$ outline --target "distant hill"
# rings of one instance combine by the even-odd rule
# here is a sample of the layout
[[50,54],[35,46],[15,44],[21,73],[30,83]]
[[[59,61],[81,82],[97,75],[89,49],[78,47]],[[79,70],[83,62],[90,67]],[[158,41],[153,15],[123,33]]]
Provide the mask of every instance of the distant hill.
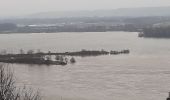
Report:
[[109,10],[102,10],[86,11],[68,11],[58,12],[60,11],[52,12],[45,12],[37,13],[27,16],[27,18],[52,18],[69,17],[108,17],[113,16],[120,17],[118,16],[134,17],[140,17],[157,16],[170,16],[170,7],[146,7],[142,8],[124,8]]

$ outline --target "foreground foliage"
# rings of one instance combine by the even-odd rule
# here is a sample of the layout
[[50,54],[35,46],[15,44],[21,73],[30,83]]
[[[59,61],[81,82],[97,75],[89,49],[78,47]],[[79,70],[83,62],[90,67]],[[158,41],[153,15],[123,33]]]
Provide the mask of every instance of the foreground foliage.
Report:
[[13,73],[10,68],[3,65],[0,65],[0,100],[41,100],[41,98],[38,92],[34,92],[32,89],[28,89],[25,87],[22,89],[21,89],[17,87],[16,86],[14,77]]

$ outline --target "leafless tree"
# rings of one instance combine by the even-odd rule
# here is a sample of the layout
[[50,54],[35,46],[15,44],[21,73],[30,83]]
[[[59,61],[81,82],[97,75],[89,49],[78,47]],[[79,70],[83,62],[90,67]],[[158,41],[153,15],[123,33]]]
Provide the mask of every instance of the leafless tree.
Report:
[[25,86],[23,89],[17,87],[15,83],[14,75],[10,68],[8,66],[0,65],[0,100],[41,100],[41,95],[40,97],[39,92],[35,92],[31,89],[27,89]]
[[20,54],[25,54],[25,53],[23,49],[20,49]]
[[34,52],[34,50],[29,50],[28,49],[27,54],[33,54]]

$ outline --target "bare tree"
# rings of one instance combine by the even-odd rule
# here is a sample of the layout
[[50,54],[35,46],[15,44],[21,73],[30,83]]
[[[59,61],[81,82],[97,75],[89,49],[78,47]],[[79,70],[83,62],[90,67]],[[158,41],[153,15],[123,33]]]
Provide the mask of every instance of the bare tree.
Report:
[[1,51],[0,54],[5,55],[7,54],[7,49],[6,51],[5,49]]
[[34,52],[34,50],[29,50],[28,49],[27,54],[33,54]]
[[37,49],[37,53],[42,53],[41,50],[42,49]]
[[21,89],[17,87],[16,86],[14,77],[13,73],[8,66],[0,65],[0,100],[41,100],[41,97],[38,92],[35,92],[31,89],[28,90],[25,86],[23,89]]
[[20,49],[20,54],[25,54],[25,53],[23,49]]

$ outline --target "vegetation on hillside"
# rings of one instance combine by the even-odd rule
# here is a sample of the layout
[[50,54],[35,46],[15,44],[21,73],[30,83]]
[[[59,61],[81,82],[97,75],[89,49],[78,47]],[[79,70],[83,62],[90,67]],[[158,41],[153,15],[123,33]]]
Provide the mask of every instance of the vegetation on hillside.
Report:
[[151,28],[145,28],[143,29],[144,37],[151,37],[164,38],[169,38],[170,36],[170,27],[153,27]]

